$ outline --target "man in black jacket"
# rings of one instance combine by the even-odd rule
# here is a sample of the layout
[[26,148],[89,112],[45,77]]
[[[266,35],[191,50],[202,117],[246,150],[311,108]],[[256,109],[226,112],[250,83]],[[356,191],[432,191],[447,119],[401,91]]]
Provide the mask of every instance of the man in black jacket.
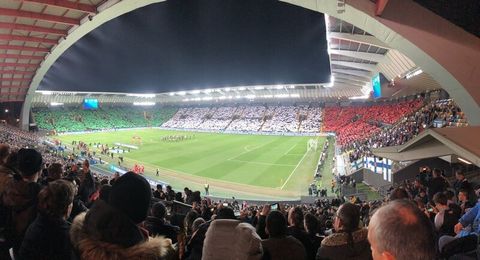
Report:
[[144,224],[146,228],[151,236],[163,236],[167,238],[171,239],[173,244],[177,242],[177,236],[180,230],[178,226],[174,226],[170,224],[165,221],[166,209],[162,202],[157,202],[152,206],[151,211],[152,215],[147,217]]

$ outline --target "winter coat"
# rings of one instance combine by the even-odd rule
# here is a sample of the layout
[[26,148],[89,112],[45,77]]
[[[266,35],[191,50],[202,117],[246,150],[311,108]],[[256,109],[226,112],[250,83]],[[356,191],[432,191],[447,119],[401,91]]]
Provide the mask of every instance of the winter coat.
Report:
[[174,226],[167,223],[162,219],[156,218],[157,217],[148,216],[144,223],[145,230],[146,228],[149,232],[149,235],[154,236],[163,236],[167,238],[171,239],[173,244],[177,243],[177,237],[180,230],[178,226]]
[[343,259],[368,260],[372,259],[370,245],[367,239],[368,230],[366,228],[362,228],[352,233],[353,241],[353,246],[348,245],[348,234],[343,232],[339,233],[335,233],[323,239],[317,253],[316,260],[330,259],[341,260]]
[[70,224],[64,220],[59,218],[52,219],[43,214],[39,214],[33,223],[29,227],[26,233],[21,246],[19,255],[19,259],[28,259],[33,260],[38,259],[53,260],[57,259],[60,260],[67,260],[72,258],[73,252],[70,242],[69,235]]
[[84,260],[120,260],[124,259],[135,260],[145,260],[174,259],[174,253],[170,238],[169,240],[162,237],[146,237],[142,230],[118,211],[114,210],[106,203],[99,201],[92,208],[88,213],[82,213],[77,216],[72,224],[70,232],[70,239],[79,259]]
[[283,237],[266,239],[262,241],[262,245],[266,255],[266,259],[275,260],[291,260],[289,259],[302,260],[307,259],[307,253],[304,247],[301,242],[297,239],[291,236],[285,236]]

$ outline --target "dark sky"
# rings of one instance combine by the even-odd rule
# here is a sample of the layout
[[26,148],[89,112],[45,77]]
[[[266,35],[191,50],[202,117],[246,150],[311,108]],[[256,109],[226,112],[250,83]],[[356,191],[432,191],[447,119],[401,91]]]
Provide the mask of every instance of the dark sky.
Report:
[[325,36],[325,23],[323,14],[272,0],[170,0],[166,2],[150,5],[121,16],[104,24],[78,41],[63,54],[48,71],[39,88],[43,90],[96,91],[140,93],[160,92],[245,85],[259,85],[315,83],[330,82],[330,69]]

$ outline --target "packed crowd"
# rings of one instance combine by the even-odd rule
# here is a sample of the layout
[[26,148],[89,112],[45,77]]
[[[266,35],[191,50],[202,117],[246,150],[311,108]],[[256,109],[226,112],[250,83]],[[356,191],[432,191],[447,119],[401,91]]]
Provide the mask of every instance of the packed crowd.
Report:
[[337,136],[337,140],[340,145],[348,145],[356,141],[372,136],[381,130],[379,128],[385,124],[392,124],[398,121],[404,116],[409,114],[419,109],[422,105],[422,100],[415,100],[389,104],[385,104],[366,106],[331,107],[325,108],[324,131],[331,132],[335,132]]
[[35,108],[32,110],[34,119],[39,129],[60,132],[69,132],[91,130],[100,130],[118,128],[128,128],[154,126],[159,126],[174,115],[177,110],[173,108],[159,107],[103,107],[96,110],[85,110],[75,107],[56,107],[54,108]]
[[415,180],[392,190],[386,202],[362,202],[358,200],[347,202],[342,198],[330,200],[322,199],[313,204],[288,205],[282,204],[251,205],[244,201],[215,201],[187,188],[181,192],[159,185],[154,190],[142,176],[131,172],[122,175],[104,176],[91,172],[88,160],[80,164],[72,159],[48,154],[47,150],[24,148],[26,140],[8,139],[12,135],[29,138],[30,134],[9,127],[9,132],[2,130],[0,137],[8,143],[0,145],[0,248],[0,259],[8,259],[13,256],[17,259],[401,259],[433,259],[477,248],[476,240],[480,232],[480,205],[477,201],[478,193],[460,170],[456,173],[456,182],[451,184],[442,176],[441,170],[424,168]]
[[395,125],[385,127],[381,130],[377,130],[374,134],[357,139],[345,144],[344,150],[350,151],[349,156],[351,162],[363,157],[371,155],[371,149],[382,147],[399,145],[403,144],[415,137],[425,129],[433,127],[466,126],[466,117],[459,107],[450,99],[448,100],[438,100],[428,103],[420,109],[416,110],[404,115],[402,119]]
[[317,107],[310,107],[306,105],[290,106],[263,106],[254,105],[250,106],[233,106],[202,108],[181,108],[170,120],[163,124],[164,127],[175,128],[186,128],[208,130],[223,130],[253,132],[259,131],[266,132],[301,132],[318,133],[320,130],[322,115],[321,108]]

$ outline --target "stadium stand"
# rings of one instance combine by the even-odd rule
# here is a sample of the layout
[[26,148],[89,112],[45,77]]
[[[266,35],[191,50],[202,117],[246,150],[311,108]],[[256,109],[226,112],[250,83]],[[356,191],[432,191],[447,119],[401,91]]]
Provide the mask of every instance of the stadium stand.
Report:
[[278,132],[276,133],[293,132],[317,133],[320,131],[322,116],[322,111],[320,107],[311,107],[307,105],[287,106],[272,105],[268,106],[262,106],[255,105],[251,106],[239,106],[235,107],[231,106],[223,107],[201,108],[182,108],[168,121],[162,126],[170,128],[184,128],[208,130],[223,130],[247,132]]
[[76,108],[37,108],[33,110],[34,117],[39,129],[50,130],[54,130],[57,132],[70,132],[90,130],[97,130],[119,128],[131,128],[136,127],[159,126],[172,116],[177,111],[172,108],[152,108],[120,107],[114,107],[110,108],[103,108],[96,110],[83,110]]
[[[391,191],[386,201],[363,202],[354,197],[349,203],[343,198],[318,200],[313,204],[296,205],[289,203],[283,204],[276,210],[272,210],[270,205],[240,203],[236,200],[224,201],[215,201],[187,188],[181,194],[170,187],[157,186],[155,191],[142,176],[131,172],[123,175],[102,175],[91,170],[89,164],[84,161],[80,168],[77,163],[84,159],[74,160],[58,155],[52,154],[48,147],[34,142],[39,140],[37,135],[25,132],[12,127],[0,126],[0,141],[5,144],[0,145],[0,178],[3,184],[0,205],[3,214],[15,214],[10,208],[22,208],[22,212],[15,211],[17,218],[1,218],[0,224],[2,228],[12,225],[22,227],[14,230],[6,229],[10,234],[0,248],[3,259],[8,259],[10,254],[8,248],[13,247],[12,255],[20,259],[40,255],[51,258],[73,259],[73,255],[82,259],[88,259],[94,254],[104,260],[113,255],[119,258],[140,256],[155,259],[200,259],[204,256],[221,255],[214,249],[219,247],[231,249],[230,253],[237,255],[255,255],[254,259],[274,259],[279,252],[284,252],[284,257],[295,258],[304,256],[308,259],[339,258],[349,256],[358,259],[371,259],[370,245],[373,251],[381,249],[391,254],[414,259],[420,254],[427,259],[456,254],[475,256],[476,242],[467,244],[480,233],[474,224],[478,222],[480,205],[476,199],[479,192],[462,172],[458,172],[453,183],[442,176],[439,169],[421,172],[414,181],[406,181]],[[23,200],[10,200],[11,196],[18,193],[27,184],[32,192]],[[42,162],[61,164],[60,174],[51,174],[52,168],[42,170]],[[117,221],[108,221],[109,229],[97,229],[98,224],[113,213]],[[392,240],[406,241],[414,234],[415,244],[400,245],[385,242]],[[236,247],[235,236],[241,236],[244,241],[249,241],[249,247]],[[468,204],[460,194],[458,203],[452,197],[462,193],[472,194]],[[401,214],[409,214],[409,223],[395,218]],[[151,234],[161,235],[171,238],[148,237],[143,228],[147,229]],[[27,207],[23,207],[26,201],[39,201]],[[69,204],[73,206],[71,213],[65,210]],[[20,148],[34,144],[35,149]],[[465,243],[461,249],[452,246]],[[372,218],[369,213],[378,208]],[[473,224],[473,229],[465,228]],[[372,233],[367,240],[367,232]],[[440,240],[440,250],[436,249]],[[119,246],[126,248],[119,251]],[[151,247],[158,248],[152,252]],[[348,239],[351,234],[354,240]]]
[[344,143],[344,150],[350,151],[349,156],[352,162],[362,157],[371,155],[371,149],[388,146],[400,145],[405,143],[415,137],[425,129],[433,127],[463,127],[468,125],[467,120],[464,114],[452,99],[447,100],[435,100],[423,105],[419,110],[416,103],[408,113],[404,108],[399,121],[392,125],[383,127],[382,129],[374,128],[375,134],[368,136],[361,137],[351,140],[350,143]]

